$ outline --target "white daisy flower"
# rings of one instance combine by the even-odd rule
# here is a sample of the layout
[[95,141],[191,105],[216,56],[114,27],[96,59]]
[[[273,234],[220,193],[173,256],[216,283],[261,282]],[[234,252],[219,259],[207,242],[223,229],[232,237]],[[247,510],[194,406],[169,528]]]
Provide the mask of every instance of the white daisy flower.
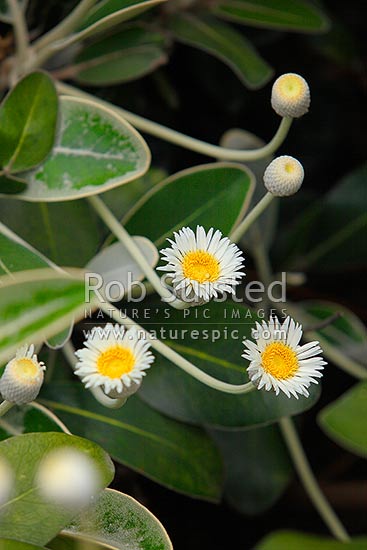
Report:
[[161,250],[163,260],[167,262],[167,265],[157,268],[168,273],[171,278],[175,292],[183,301],[192,302],[196,305],[201,302],[208,302],[210,299],[226,292],[234,293],[234,286],[239,284],[240,280],[245,273],[241,271],[244,261],[243,255],[239,248],[226,237],[223,237],[221,232],[212,228],[206,233],[202,226],[197,226],[195,235],[193,230],[187,227],[182,228],[178,233],[174,232],[174,240],[168,239],[172,246]]
[[112,397],[128,397],[138,390],[147,370],[154,360],[154,356],[149,350],[150,344],[139,336],[135,328],[126,329],[120,325],[107,324],[104,328],[96,327],[92,329],[84,343],[85,347],[75,352],[78,359],[75,372],[81,379],[86,388],[95,388],[102,385],[105,393]]
[[252,382],[261,390],[264,386],[267,391],[274,390],[277,396],[282,390],[288,397],[292,395],[298,399],[298,394],[308,397],[309,393],[307,389],[311,383],[318,383],[317,379],[322,377],[321,371],[327,363],[321,357],[322,350],[316,341],[299,346],[302,335],[302,326],[288,316],[282,324],[272,316],[268,322],[256,323],[256,329],[252,329],[256,343],[246,339],[243,343],[247,348],[242,356],[251,362],[247,371]]
[[30,346],[26,345],[17,350],[15,357],[6,365],[4,372],[0,380],[0,392],[4,400],[17,404],[23,404],[28,403],[36,399],[43,383],[45,366],[43,362],[38,361],[37,356],[34,352],[34,344]]

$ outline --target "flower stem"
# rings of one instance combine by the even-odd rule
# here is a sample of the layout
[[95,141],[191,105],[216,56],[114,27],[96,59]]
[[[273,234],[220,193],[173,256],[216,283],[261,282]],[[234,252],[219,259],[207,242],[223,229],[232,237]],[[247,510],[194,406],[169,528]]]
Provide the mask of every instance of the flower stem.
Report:
[[268,191],[262,198],[240,223],[232,232],[229,237],[233,242],[238,242],[246,232],[249,228],[264,211],[267,208],[274,198],[274,196]]
[[[111,398],[103,392],[103,390],[99,387],[95,388],[90,388],[89,390],[93,395],[97,401],[107,408],[114,408],[112,409],[120,408],[124,405],[127,399],[125,398]],[[75,371],[76,360],[75,351],[73,344],[69,341],[65,343],[62,349],[64,356],[72,368]]]
[[292,421],[289,417],[284,417],[279,422],[282,433],[295,467],[306,491],[318,512],[335,538],[343,542],[349,542],[350,538],[347,532],[322,492],[312,471],[300,441],[296,430]]
[[230,384],[217,379],[207,374],[177,353],[162,342],[154,338],[142,327],[126,316],[121,319],[121,312],[111,304],[99,303],[100,308],[116,322],[126,326],[135,326],[139,332],[144,333],[144,336],[154,349],[188,374],[197,380],[211,388],[225,393],[234,394],[244,394],[253,391],[256,387],[250,382],[239,385]]
[[171,291],[163,285],[159,277],[146,259],[130,235],[115,217],[102,200],[96,196],[92,196],[87,199],[100,217],[109,228],[128,251],[142,270],[156,291],[162,298],[165,301],[175,308],[178,309],[184,309],[188,307],[186,303],[175,298]]
[[18,2],[18,0],[7,0],[8,4],[10,10],[14,28],[14,31],[17,49],[17,57],[19,65],[19,69],[21,69],[28,56],[28,47],[29,43],[28,38],[28,31],[23,11]]
[[4,400],[0,405],[0,417],[4,416],[14,405],[14,403]]
[[230,149],[207,143],[191,137],[135,114],[128,111],[122,108],[114,106],[87,93],[71,86],[58,82],[57,87],[60,92],[68,95],[84,97],[104,105],[118,113],[139,130],[174,144],[190,150],[216,159],[241,162],[261,159],[273,153],[278,149],[285,139],[291,126],[293,119],[289,117],[283,118],[276,133],[269,143],[262,147],[257,149],[246,150]]

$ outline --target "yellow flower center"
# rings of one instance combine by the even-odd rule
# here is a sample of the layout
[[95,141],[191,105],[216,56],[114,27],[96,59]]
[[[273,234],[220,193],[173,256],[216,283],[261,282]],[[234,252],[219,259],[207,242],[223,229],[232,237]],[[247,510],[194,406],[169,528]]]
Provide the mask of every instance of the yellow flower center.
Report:
[[290,174],[294,172],[296,168],[295,164],[289,161],[285,163],[284,168],[286,172]]
[[295,99],[301,95],[304,91],[304,84],[302,80],[296,76],[291,75],[287,75],[279,82],[280,86],[280,92],[285,96],[290,99]]
[[298,370],[299,366],[296,354],[290,347],[283,343],[279,342],[274,342],[267,345],[261,356],[263,369],[268,373],[278,379],[287,379],[293,376]]
[[119,346],[114,346],[101,353],[97,361],[97,369],[100,374],[112,378],[119,378],[123,375],[131,372],[135,364],[135,356],[130,350],[130,349]]
[[16,359],[12,362],[11,371],[14,377],[18,380],[22,382],[31,382],[38,377],[40,369],[38,364],[31,359],[27,358],[19,358],[21,359]]
[[213,282],[218,279],[220,272],[220,263],[213,255],[206,251],[200,250],[188,252],[183,259],[182,267],[184,276],[189,279],[194,280],[200,283],[209,282]]

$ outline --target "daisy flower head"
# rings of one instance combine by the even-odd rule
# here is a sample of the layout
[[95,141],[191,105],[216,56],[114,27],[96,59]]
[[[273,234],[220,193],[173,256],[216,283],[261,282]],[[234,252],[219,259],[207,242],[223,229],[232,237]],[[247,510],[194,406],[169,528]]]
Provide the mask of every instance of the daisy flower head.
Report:
[[277,396],[281,390],[289,397],[293,396],[298,399],[298,394],[308,397],[309,393],[307,389],[311,383],[318,383],[318,379],[322,377],[321,371],[327,363],[321,357],[322,350],[316,341],[300,345],[302,334],[302,326],[288,316],[282,324],[275,317],[271,317],[269,322],[256,323],[256,329],[253,329],[253,336],[257,343],[247,339],[243,342],[247,349],[242,356],[251,362],[247,370],[250,379],[258,389],[265,388],[266,391],[274,390]]
[[172,247],[161,250],[162,258],[168,265],[156,268],[166,272],[172,280],[173,287],[177,296],[184,301],[196,305],[207,302],[225,292],[234,293],[234,286],[238,285],[245,274],[242,270],[244,260],[243,255],[239,248],[219,231],[211,228],[206,232],[202,226],[197,226],[196,233],[190,228],[185,227],[174,233],[174,240],[168,239]]
[[276,113],[283,117],[299,118],[308,112],[311,100],[309,86],[305,79],[299,75],[294,73],[288,73],[280,76],[273,84],[271,98],[271,104]]
[[104,328],[94,327],[88,335],[83,348],[75,352],[78,359],[75,372],[80,377],[86,388],[95,388],[102,385],[104,392],[111,397],[128,397],[137,391],[141,385],[143,376],[154,360],[154,356],[149,350],[150,344],[140,336],[135,328],[126,329],[120,325],[107,324]]
[[28,346],[26,345],[18,349],[14,358],[7,363],[3,374],[0,380],[0,392],[4,400],[17,404],[23,404],[28,403],[36,399],[43,383],[45,367],[44,363],[38,361],[37,356],[34,352],[34,344]]

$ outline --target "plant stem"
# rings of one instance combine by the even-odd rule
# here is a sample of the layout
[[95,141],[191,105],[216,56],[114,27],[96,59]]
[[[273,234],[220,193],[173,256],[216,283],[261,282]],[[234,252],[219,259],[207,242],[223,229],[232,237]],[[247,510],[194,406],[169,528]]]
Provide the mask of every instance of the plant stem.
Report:
[[347,532],[322,492],[312,471],[299,438],[296,430],[292,421],[289,417],[284,417],[279,422],[282,433],[295,467],[306,491],[318,512],[335,538],[343,542],[349,542],[350,538]]
[[69,95],[83,97],[102,104],[118,113],[139,130],[179,146],[204,155],[222,160],[235,161],[240,162],[261,159],[275,152],[283,142],[287,135],[292,123],[293,119],[289,117],[283,118],[276,133],[270,142],[261,148],[249,150],[230,149],[210,144],[183,134],[121,108],[110,104],[85,92],[71,86],[59,82],[57,85],[59,92]]
[[34,44],[35,50],[39,52],[52,43],[67,36],[75,30],[91,8],[96,4],[97,0],[81,0],[71,13],[56,26],[43,36]]
[[268,191],[255,206],[232,232],[229,237],[233,242],[238,242],[246,232],[249,228],[264,211],[267,208],[274,198],[274,196]]
[[[104,393],[101,387],[97,387],[95,388],[89,388],[89,390],[98,402],[104,406],[108,408],[114,408],[112,409],[120,408],[124,405],[127,399],[125,398],[112,398]],[[73,344],[69,341],[65,343],[62,349],[63,354],[73,370],[75,370],[76,361],[75,350]]]
[[28,48],[29,44],[28,35],[28,31],[25,19],[24,14],[17,0],[7,0],[8,4],[11,14],[12,18],[15,37],[17,50],[17,58],[20,71],[28,57]]
[[184,302],[175,298],[171,291],[163,285],[159,277],[144,256],[130,235],[115,217],[102,200],[96,196],[92,196],[88,198],[88,200],[94,209],[104,222],[132,256],[144,273],[156,291],[162,298],[165,301],[175,308],[178,309],[184,309],[188,307],[187,303]]
[[100,303],[100,308],[115,321],[125,326],[135,326],[140,333],[144,334],[144,338],[151,344],[152,348],[197,380],[211,388],[225,393],[234,394],[244,394],[253,391],[256,387],[250,382],[239,385],[230,384],[217,379],[207,374],[177,353],[162,342],[154,338],[142,327],[126,316],[121,319],[121,312],[116,308],[110,304]]
[[4,416],[14,405],[14,403],[4,400],[0,405],[0,417]]

